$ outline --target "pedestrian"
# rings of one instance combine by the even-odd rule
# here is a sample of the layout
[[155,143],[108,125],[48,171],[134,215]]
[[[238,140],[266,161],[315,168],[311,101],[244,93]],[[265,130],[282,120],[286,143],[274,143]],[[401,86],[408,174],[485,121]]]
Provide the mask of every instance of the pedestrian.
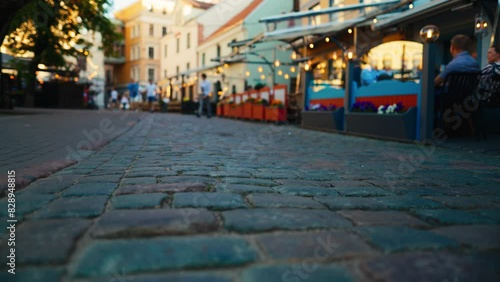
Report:
[[134,102],[138,102],[136,100],[138,97],[139,87],[138,83],[131,79],[131,81],[128,85],[128,88],[130,96],[130,100]]
[[118,107],[118,90],[117,92],[116,87],[113,87],[112,91],[111,92],[111,105],[110,109],[113,109],[114,107]]
[[150,78],[149,83],[146,87],[146,92],[150,110],[151,113],[154,112],[154,106],[153,102],[155,102],[157,93],[157,87],[155,83],[154,83],[152,79],[151,80]]
[[211,85],[209,81],[208,82],[207,77],[205,73],[202,73],[201,76],[202,79],[200,83],[200,92],[201,90],[199,97],[199,106],[197,114],[197,117],[201,117],[201,116],[203,112],[203,104],[207,105],[206,106],[207,114],[207,118],[211,118],[211,107],[210,103]]
[[128,96],[127,98],[127,93],[126,93],[124,94],[123,95],[121,99],[122,109],[123,110],[128,110],[130,108],[129,101]]

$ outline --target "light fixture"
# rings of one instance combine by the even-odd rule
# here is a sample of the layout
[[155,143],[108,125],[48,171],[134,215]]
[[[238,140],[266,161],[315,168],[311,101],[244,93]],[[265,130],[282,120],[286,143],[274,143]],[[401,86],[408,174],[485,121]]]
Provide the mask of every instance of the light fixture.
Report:
[[250,72],[248,71],[247,70],[245,74],[248,78],[250,76]]
[[330,38],[328,37],[326,37],[325,40],[327,43],[330,42]]
[[475,20],[475,34],[484,36],[487,34],[487,30],[488,24],[485,18],[482,13],[478,14],[477,13]]
[[260,65],[258,68],[258,72],[261,73],[263,72],[263,69]]
[[285,79],[289,79],[289,75],[287,74],[285,74],[284,77]]
[[353,58],[353,52],[348,52],[347,54],[347,58],[350,60],[354,59]]
[[353,32],[352,29],[348,29],[348,33],[351,34]]
[[293,74],[296,70],[296,68],[292,66],[290,69],[290,70]]
[[282,76],[283,75],[283,71],[281,70],[279,70],[278,73],[279,76]]
[[309,46],[312,50],[314,48],[314,44],[312,43],[310,43]]
[[295,51],[293,51],[291,55],[291,59],[294,60],[298,59],[297,58],[297,55]]
[[263,80],[265,79],[265,75],[263,74],[259,77]]
[[428,26],[424,26],[420,31],[420,38],[426,43],[428,43],[436,41],[439,37],[440,33],[438,27],[434,25],[426,25]]
[[307,71],[311,70],[310,69],[310,64],[308,61],[304,66],[304,70]]
[[373,24],[374,22],[375,24],[378,22],[377,18],[374,18],[373,20]]
[[280,66],[280,61],[278,60],[277,59],[274,63],[275,66],[278,67]]
[[338,53],[334,52],[332,58],[333,60],[337,60],[337,54]]
[[409,5],[409,9],[413,9],[414,7],[414,6],[411,2]]

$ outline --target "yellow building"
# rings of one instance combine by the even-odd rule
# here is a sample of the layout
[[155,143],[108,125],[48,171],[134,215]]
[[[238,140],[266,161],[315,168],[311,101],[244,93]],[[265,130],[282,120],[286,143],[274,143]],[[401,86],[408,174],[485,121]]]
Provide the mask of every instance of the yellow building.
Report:
[[131,80],[138,81],[140,85],[146,85],[150,79],[156,82],[161,78],[161,67],[160,44],[161,38],[167,34],[169,26],[173,19],[173,10],[176,2],[172,0],[158,0],[154,1],[144,0],[140,0],[127,7],[115,13],[115,17],[124,23],[125,53],[125,62],[123,67],[117,75],[116,87],[121,88],[125,87]]

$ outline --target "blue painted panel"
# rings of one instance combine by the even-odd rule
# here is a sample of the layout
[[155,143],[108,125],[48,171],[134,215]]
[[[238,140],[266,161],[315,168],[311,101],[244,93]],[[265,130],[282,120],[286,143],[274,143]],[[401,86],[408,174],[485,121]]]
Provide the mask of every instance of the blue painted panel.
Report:
[[367,86],[358,87],[354,87],[353,92],[353,97],[364,97],[385,96],[389,96],[409,94],[416,94],[420,96],[421,89],[421,85],[414,82],[402,82],[398,80],[384,80],[372,84]]
[[336,87],[328,84],[317,84],[309,86],[310,99],[321,99],[340,98],[344,98],[345,96],[345,89],[340,87]]

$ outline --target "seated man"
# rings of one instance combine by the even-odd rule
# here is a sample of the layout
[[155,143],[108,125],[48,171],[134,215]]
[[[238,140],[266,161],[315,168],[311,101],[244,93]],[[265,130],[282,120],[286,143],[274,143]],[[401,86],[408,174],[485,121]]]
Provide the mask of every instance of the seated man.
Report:
[[488,64],[481,70],[481,74],[479,82],[477,94],[477,98],[481,101],[488,102],[493,95],[495,100],[500,98],[500,45],[490,47],[488,50],[487,57]]
[[479,66],[476,60],[469,54],[468,49],[470,40],[468,36],[460,34],[458,34],[451,39],[450,52],[453,57],[452,61],[445,67],[444,71],[437,75],[434,81],[435,86],[442,86],[448,74],[455,72],[479,72],[480,70]]

